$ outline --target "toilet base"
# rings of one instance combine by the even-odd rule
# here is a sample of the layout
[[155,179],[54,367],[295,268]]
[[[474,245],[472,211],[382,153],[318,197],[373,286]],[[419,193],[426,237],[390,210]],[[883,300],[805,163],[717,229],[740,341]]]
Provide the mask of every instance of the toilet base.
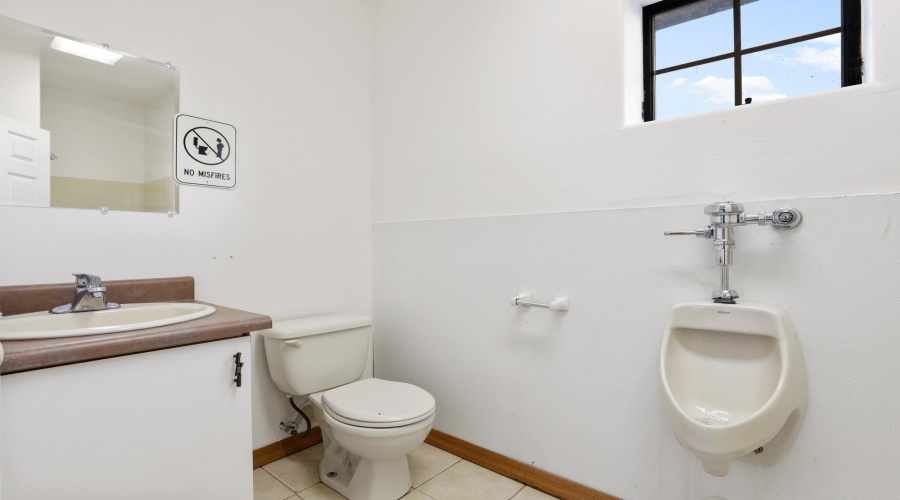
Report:
[[314,414],[322,430],[324,454],[319,466],[319,475],[322,482],[350,500],[397,500],[407,494],[411,487],[411,480],[406,453],[398,457],[371,459],[354,454],[343,448],[334,438],[322,411],[318,406],[314,406]]
[[[349,477],[345,474],[340,474],[341,464],[336,467],[324,459],[320,464],[320,478],[322,482],[350,500],[397,500],[406,494],[411,488],[411,481],[407,457],[403,456],[392,460],[374,460],[359,458],[354,471]],[[329,477],[329,472],[336,475]]]

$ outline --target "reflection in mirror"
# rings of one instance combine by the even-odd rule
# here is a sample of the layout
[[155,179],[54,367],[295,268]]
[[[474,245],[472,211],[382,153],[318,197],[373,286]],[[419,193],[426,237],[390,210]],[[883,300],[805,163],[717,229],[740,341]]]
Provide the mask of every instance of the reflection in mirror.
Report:
[[172,165],[173,116],[178,113],[179,71],[167,65],[115,51],[105,47],[0,17],[0,178],[0,205],[43,206],[157,212],[178,211],[178,186],[171,177]]

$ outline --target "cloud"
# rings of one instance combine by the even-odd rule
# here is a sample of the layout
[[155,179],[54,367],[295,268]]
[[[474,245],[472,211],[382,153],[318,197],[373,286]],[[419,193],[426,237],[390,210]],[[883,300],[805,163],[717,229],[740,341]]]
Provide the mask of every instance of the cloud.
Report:
[[819,43],[832,46],[841,46],[841,34],[834,34],[823,37],[811,40],[807,43]]
[[769,78],[764,76],[743,76],[742,81],[742,86],[745,91],[772,90],[774,87]]
[[840,47],[831,48],[823,50],[810,46],[804,46],[793,50],[797,53],[794,62],[800,65],[808,65],[815,66],[824,71],[841,71],[841,51]]
[[667,85],[664,88],[668,90],[674,89],[680,87],[684,85],[688,82],[688,78],[677,78]]
[[[841,71],[841,40],[840,35],[836,34],[812,40],[801,46],[792,48],[793,56],[769,51],[753,54],[758,58],[765,60],[777,60],[782,64],[790,67],[811,66],[822,71],[835,72]],[[829,48],[821,48],[822,44]]]
[[690,88],[696,94],[709,96],[702,102],[713,104],[719,104],[728,102],[734,100],[734,78],[728,79],[711,76],[707,76],[701,80],[691,84]]
[[[707,76],[701,80],[691,84],[690,87],[692,93],[697,95],[706,96],[702,103],[713,104],[720,104],[734,102],[735,82],[734,78],[722,78],[711,76]],[[768,78],[764,76],[743,76],[742,83],[745,94],[750,94],[761,91],[773,90],[774,86]],[[781,94],[759,94],[770,96],[781,96]]]

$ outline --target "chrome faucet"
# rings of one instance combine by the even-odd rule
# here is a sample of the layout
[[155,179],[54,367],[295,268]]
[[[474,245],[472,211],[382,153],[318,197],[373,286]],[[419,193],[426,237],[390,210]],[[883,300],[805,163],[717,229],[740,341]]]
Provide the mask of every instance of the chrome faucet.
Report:
[[704,214],[708,216],[711,224],[693,231],[665,232],[665,236],[692,235],[700,238],[713,239],[718,255],[718,264],[721,268],[721,283],[720,290],[714,292],[712,297],[715,302],[734,304],[739,295],[735,290],[730,289],[729,282],[729,267],[733,262],[734,236],[734,228],[751,224],[762,226],[769,226],[783,230],[792,229],[799,225],[802,219],[801,211],[791,208],[784,208],[778,209],[773,212],[760,212],[756,214],[745,213],[743,205],[739,203],[729,202],[721,202],[705,206]]
[[51,309],[50,312],[59,314],[68,313],[94,311],[120,308],[119,304],[106,301],[106,287],[101,286],[101,278],[97,276],[81,273],[72,273],[76,278],[76,283],[75,296],[72,302]]

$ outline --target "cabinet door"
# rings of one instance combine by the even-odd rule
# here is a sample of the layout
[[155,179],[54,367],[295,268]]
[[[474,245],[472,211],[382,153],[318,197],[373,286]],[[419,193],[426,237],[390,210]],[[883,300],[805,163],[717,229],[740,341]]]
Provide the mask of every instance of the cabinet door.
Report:
[[[2,404],[2,377],[0,377],[0,404]],[[3,351],[2,344],[0,344],[0,364],[2,364],[3,355]],[[2,474],[0,474],[0,499],[2,499]],[[0,432],[0,450],[3,450],[2,432]],[[2,428],[2,412],[0,412],[0,428]],[[0,470],[2,470],[2,461],[0,461]],[[0,453],[0,458],[2,458],[2,453]]]
[[[3,376],[3,396],[0,402],[0,464],[0,485],[3,499],[46,500],[58,497],[73,500],[156,500],[167,499],[252,500],[252,455],[250,405],[250,339],[245,337]],[[235,353],[242,352],[243,380],[239,389],[234,381]]]

